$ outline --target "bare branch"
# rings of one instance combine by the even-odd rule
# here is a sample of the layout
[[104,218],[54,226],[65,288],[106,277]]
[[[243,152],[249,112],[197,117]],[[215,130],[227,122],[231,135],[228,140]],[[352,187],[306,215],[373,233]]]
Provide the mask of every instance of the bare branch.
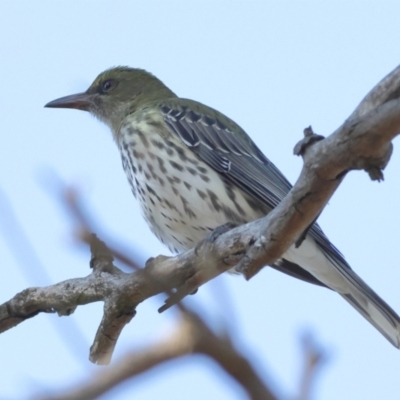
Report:
[[228,336],[218,336],[212,332],[202,320],[195,313],[185,312],[174,333],[161,341],[141,351],[134,351],[127,355],[112,368],[97,374],[93,379],[82,386],[67,392],[59,396],[44,397],[43,400],[69,400],[92,399],[96,398],[125,380],[132,378],[164,362],[190,354],[199,353],[206,355],[212,358],[233,378],[239,383],[253,400],[276,400],[275,396],[262,380],[246,358],[234,347]]

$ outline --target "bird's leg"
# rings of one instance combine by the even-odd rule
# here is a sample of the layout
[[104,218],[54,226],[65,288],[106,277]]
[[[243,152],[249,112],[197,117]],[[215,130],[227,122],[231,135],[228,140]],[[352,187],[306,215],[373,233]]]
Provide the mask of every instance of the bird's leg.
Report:
[[[184,284],[176,289],[176,291],[165,300],[165,304],[158,310],[160,313],[166,310],[180,301],[188,295],[192,295],[196,293],[201,285],[207,282],[212,278],[217,275],[212,267],[212,257],[206,259],[207,264],[211,265],[211,269],[203,268],[198,271],[186,280]],[[236,223],[228,222],[216,228],[201,241],[194,249],[195,254],[200,257],[204,254],[210,255],[213,244],[219,236],[238,226]]]

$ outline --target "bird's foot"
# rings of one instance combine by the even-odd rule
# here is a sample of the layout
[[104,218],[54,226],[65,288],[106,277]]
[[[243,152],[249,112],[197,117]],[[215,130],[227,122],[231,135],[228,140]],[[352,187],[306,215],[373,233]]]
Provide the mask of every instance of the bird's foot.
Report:
[[183,285],[177,288],[175,292],[170,295],[165,301],[163,306],[158,309],[158,312],[161,313],[180,302],[184,298],[188,295],[192,295],[196,293],[201,285],[208,281],[202,276],[205,274],[200,271],[189,277]]
[[201,241],[197,244],[194,250],[195,254],[198,255],[203,251],[204,251],[213,245],[217,238],[223,234],[237,227],[239,225],[232,222],[229,222],[224,224],[217,227],[211,232]]

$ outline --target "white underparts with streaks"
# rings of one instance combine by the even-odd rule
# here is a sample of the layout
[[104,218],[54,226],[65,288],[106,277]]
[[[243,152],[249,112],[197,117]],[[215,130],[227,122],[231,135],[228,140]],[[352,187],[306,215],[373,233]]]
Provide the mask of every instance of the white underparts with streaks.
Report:
[[143,216],[156,236],[174,252],[179,252],[192,248],[208,234],[217,227],[229,221],[233,222],[242,223],[259,218],[261,214],[250,207],[242,191],[236,188],[226,186],[219,175],[204,163],[198,160],[190,150],[185,148],[173,137],[166,139],[160,136],[156,130],[149,132],[148,125],[144,124],[131,124],[127,127],[122,127],[119,145],[121,153],[123,166],[135,197],[138,199]]

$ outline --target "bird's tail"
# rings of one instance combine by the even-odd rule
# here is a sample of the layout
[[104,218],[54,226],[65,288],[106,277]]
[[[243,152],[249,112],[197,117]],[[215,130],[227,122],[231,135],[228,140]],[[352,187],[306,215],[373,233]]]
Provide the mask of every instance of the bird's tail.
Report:
[[382,299],[352,270],[348,268],[345,273],[347,279],[348,287],[347,293],[340,293],[342,297],[352,305],[356,309],[384,336],[396,347],[400,348],[400,318],[396,312]]
[[384,336],[396,347],[400,349],[400,318],[396,312],[367,285],[350,267],[339,252],[327,241],[328,245],[323,246],[315,241],[310,237],[307,238],[298,249],[293,246],[285,253],[284,258],[299,265],[306,270],[325,285],[337,292],[358,311]]

